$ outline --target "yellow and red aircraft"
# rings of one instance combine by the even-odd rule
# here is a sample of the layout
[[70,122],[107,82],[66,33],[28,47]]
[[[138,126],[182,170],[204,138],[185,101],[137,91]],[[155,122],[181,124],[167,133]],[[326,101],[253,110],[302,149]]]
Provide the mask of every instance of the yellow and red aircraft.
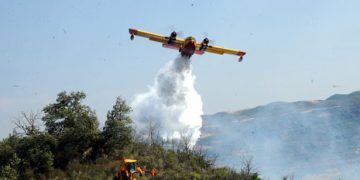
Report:
[[243,57],[243,56],[247,53],[242,51],[228,48],[224,48],[219,46],[215,46],[209,45],[209,41],[206,37],[201,43],[197,43],[194,37],[190,36],[185,39],[177,38],[177,34],[174,30],[170,35],[171,36],[166,36],[150,32],[148,32],[141,30],[130,28],[129,31],[130,35],[131,33],[130,39],[133,40],[135,35],[147,38],[150,40],[162,43],[163,47],[168,48],[175,49],[179,50],[179,51],[183,57],[190,58],[194,53],[197,54],[201,55],[207,52],[223,55],[224,54],[230,54],[240,56],[239,61],[240,62],[242,61]]

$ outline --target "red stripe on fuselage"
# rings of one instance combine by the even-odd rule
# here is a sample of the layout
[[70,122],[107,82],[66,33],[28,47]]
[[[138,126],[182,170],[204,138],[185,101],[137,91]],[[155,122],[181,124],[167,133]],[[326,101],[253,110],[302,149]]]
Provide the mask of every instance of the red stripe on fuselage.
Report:
[[163,44],[163,47],[173,49],[180,49],[178,47],[171,45],[167,44]]

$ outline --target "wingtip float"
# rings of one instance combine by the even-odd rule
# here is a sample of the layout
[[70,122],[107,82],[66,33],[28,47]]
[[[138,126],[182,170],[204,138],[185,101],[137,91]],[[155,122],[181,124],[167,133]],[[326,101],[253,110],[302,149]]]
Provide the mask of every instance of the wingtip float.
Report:
[[180,38],[177,38],[177,34],[174,30],[168,37],[163,35],[145,31],[131,28],[129,30],[130,35],[130,39],[133,40],[135,36],[140,36],[148,39],[154,41],[162,43],[163,47],[173,49],[175,49],[179,51],[182,57],[190,58],[194,54],[202,55],[206,52],[218,54],[222,55],[225,54],[230,54],[234,55],[239,56],[239,62],[243,61],[243,57],[246,53],[246,52],[234,49],[226,48],[218,46],[209,45],[209,41],[206,37],[201,43],[196,42],[194,37],[190,36],[184,39]]

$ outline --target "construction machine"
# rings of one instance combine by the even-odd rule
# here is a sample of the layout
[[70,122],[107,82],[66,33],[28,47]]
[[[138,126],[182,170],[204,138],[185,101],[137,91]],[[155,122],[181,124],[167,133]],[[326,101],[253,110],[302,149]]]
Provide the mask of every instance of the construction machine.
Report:
[[136,174],[138,174],[140,176],[156,176],[156,172],[154,168],[153,169],[152,167],[150,171],[146,171],[146,170],[141,168],[137,163],[137,160],[123,158],[120,166],[117,173],[117,177],[114,179],[123,180],[136,180]]

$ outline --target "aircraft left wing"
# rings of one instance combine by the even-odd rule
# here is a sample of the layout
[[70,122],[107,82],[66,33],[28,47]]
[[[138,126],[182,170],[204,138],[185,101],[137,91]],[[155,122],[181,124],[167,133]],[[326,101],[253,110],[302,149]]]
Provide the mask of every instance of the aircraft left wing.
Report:
[[173,41],[171,45],[168,45],[169,37],[159,34],[145,31],[131,28],[130,27],[129,32],[131,35],[131,39],[133,39],[135,35],[136,36],[140,36],[156,42],[159,42],[163,44],[163,46],[170,46],[173,48],[180,48],[180,47],[184,41],[184,39],[178,38],[177,37],[175,41]]
[[[221,47],[220,46],[216,46],[208,45],[205,50],[206,52],[218,54],[222,55],[225,54],[230,54],[240,56],[239,61],[242,61],[243,57],[246,53],[246,52],[234,49]],[[197,47],[200,48],[201,46],[201,44],[197,44]]]

